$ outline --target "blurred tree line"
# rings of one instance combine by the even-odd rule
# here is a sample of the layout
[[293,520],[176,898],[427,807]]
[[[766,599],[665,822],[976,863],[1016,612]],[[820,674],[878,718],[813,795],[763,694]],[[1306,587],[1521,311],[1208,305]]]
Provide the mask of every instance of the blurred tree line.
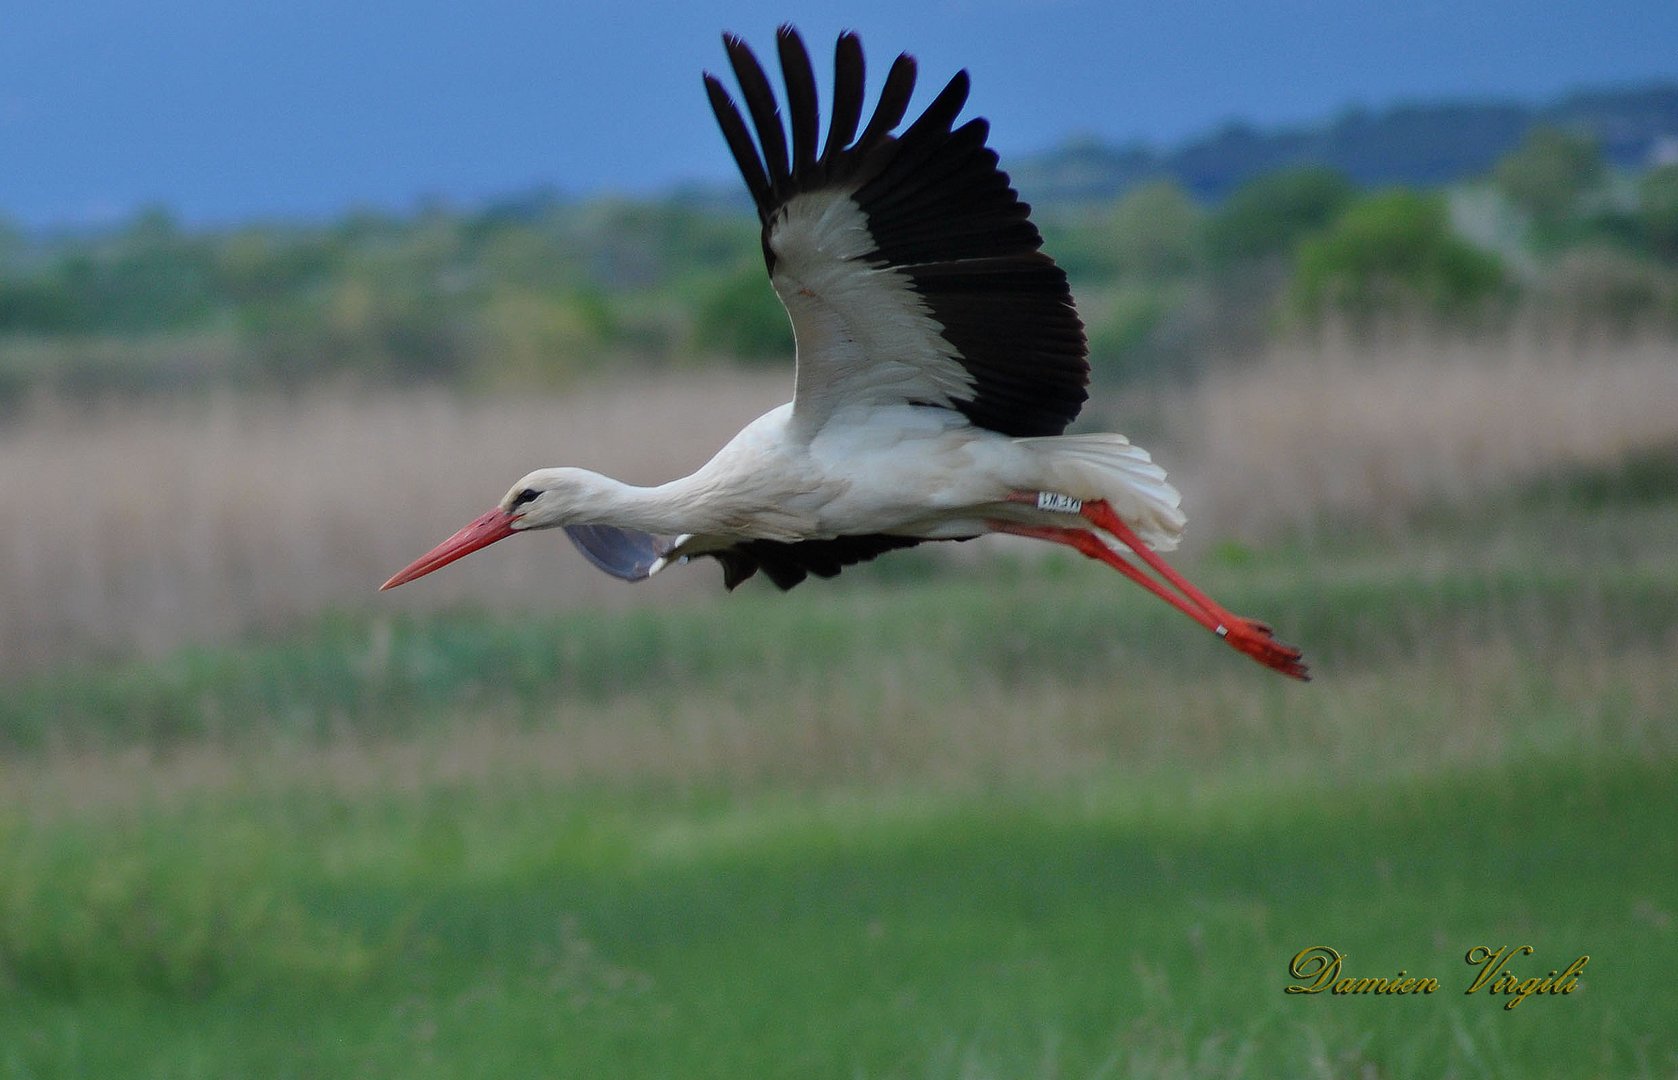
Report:
[[1631,172],[1609,168],[1591,138],[1560,129],[1537,128],[1486,175],[1446,187],[1361,190],[1342,174],[1323,167],[1293,167],[1258,176],[1215,205],[1201,205],[1170,180],[1144,183],[1104,206],[1039,208],[1048,248],[1073,275],[1097,367],[1111,376],[1195,374],[1208,362],[1246,353],[1276,335],[1311,331],[1327,322],[1352,334],[1401,321],[1495,329],[1517,316],[1539,319],[1572,333],[1678,333],[1678,163]]
[[[755,224],[745,210],[698,200],[568,202],[538,193],[469,212],[434,206],[406,216],[356,212],[334,223],[187,230],[162,208],[145,210],[119,228],[84,234],[29,234],[0,220],[0,403],[40,389],[72,394],[214,383],[289,388],[324,383],[434,382],[466,388],[555,386],[602,369],[714,362],[782,362],[791,353],[790,329],[764,278]],[[1252,179],[1215,205],[1203,205],[1171,181],[1145,182],[1113,200],[1037,207],[1048,249],[1071,274],[1099,370],[1113,378],[1196,370],[1205,357],[1240,353],[1268,337],[1332,321],[1355,327],[1397,317],[1493,323],[1523,309],[1617,330],[1678,325],[1678,163],[1633,173],[1610,168],[1588,137],[1540,127],[1484,177],[1446,188],[1362,190],[1329,168],[1291,168]]]

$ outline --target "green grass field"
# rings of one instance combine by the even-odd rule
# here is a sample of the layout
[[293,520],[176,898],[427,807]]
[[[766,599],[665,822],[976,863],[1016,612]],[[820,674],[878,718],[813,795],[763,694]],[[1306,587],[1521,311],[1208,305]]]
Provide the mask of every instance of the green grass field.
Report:
[[[1678,1073],[1678,755],[1678,512],[1661,472],[1651,484],[1598,474],[1391,534],[1324,530],[1310,543],[1214,551],[1191,568],[1211,592],[1305,647],[1318,681],[1299,687],[1264,672],[1102,568],[1064,558],[947,569],[908,556],[782,597],[766,589],[662,611],[324,621],[289,638],[192,649],[149,664],[53,671],[10,684],[0,707],[0,1076],[181,1077],[495,1076],[844,1077],[1668,1077]],[[1424,996],[1285,995],[1290,958],[1319,944],[1342,952],[1348,977],[1433,976],[1441,990]],[[1475,974],[1463,954],[1479,946],[1533,946],[1508,966],[1524,978],[1591,956],[1576,993],[1525,999],[1464,994]]]

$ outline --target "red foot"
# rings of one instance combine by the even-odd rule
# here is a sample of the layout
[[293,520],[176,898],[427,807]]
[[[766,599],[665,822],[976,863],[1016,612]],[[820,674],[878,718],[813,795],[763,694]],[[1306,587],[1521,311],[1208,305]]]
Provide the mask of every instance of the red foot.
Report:
[[1271,628],[1262,622],[1238,617],[1234,617],[1223,624],[1220,634],[1231,646],[1262,664],[1285,675],[1300,681],[1311,681],[1300,650],[1275,639]]

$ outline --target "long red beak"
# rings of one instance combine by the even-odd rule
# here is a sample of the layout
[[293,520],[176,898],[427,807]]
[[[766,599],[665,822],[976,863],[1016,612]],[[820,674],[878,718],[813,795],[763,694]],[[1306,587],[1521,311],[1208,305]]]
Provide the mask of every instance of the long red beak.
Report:
[[497,507],[486,512],[385,582],[379,591],[388,590],[428,574],[471,553],[514,534],[513,524],[521,515],[511,514]]

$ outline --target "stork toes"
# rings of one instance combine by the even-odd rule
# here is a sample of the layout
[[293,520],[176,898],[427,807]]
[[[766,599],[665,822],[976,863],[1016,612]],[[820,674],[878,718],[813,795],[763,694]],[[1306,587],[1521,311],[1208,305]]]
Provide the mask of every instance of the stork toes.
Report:
[[1301,650],[1276,639],[1271,628],[1259,621],[1234,616],[1221,624],[1221,634],[1232,647],[1271,669],[1301,681],[1310,681],[1307,665],[1303,662]]

